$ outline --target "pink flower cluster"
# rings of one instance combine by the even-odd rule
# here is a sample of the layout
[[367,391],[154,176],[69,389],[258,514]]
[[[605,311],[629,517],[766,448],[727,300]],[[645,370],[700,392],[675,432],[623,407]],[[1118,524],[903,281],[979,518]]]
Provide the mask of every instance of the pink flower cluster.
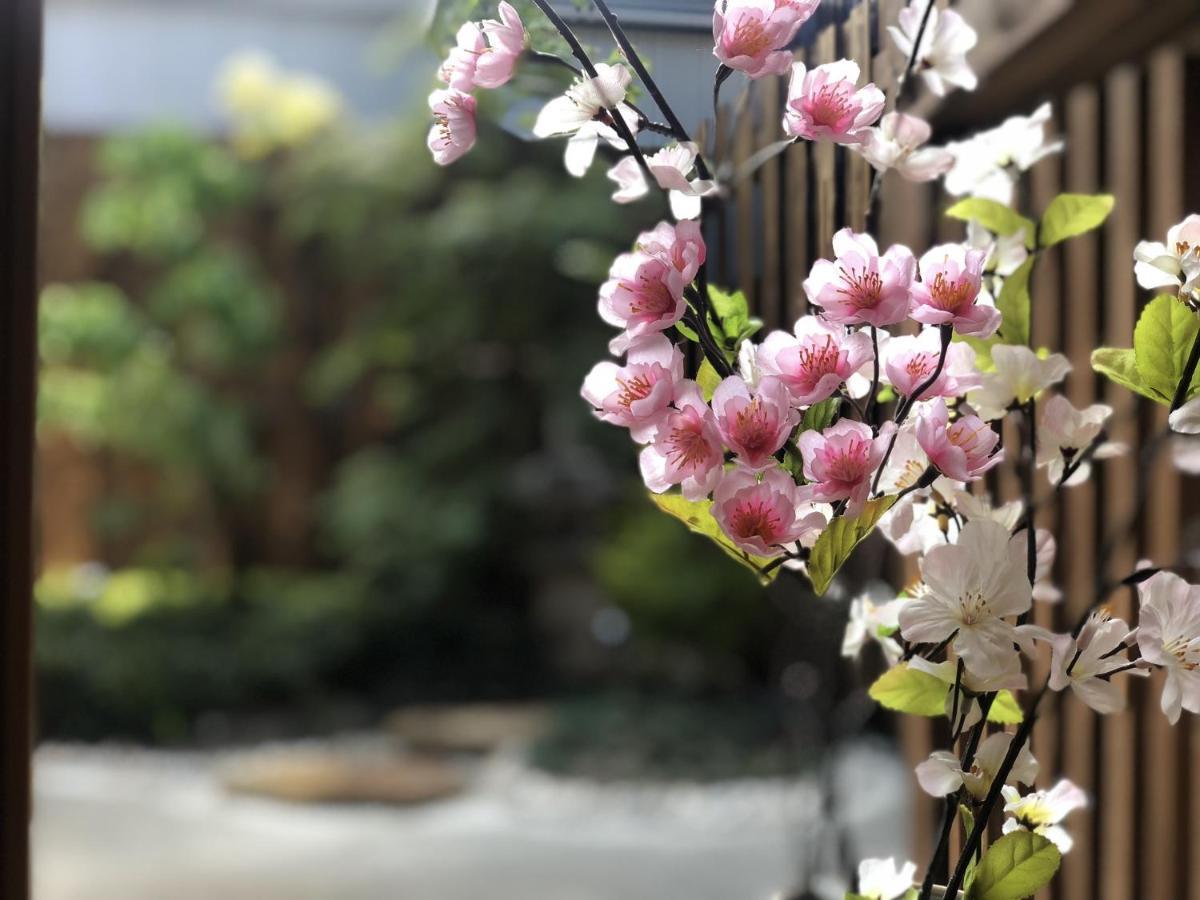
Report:
[[465,155],[474,145],[476,138],[476,100],[472,93],[476,88],[493,89],[507,84],[512,77],[518,60],[524,51],[527,35],[520,16],[511,4],[502,0],[498,7],[500,19],[465,23],[457,32],[457,43],[439,69],[438,76],[448,87],[430,94],[429,105],[435,121],[426,143],[438,165],[448,165]]
[[[881,253],[873,237],[846,229],[834,236],[834,261],[818,260],[803,287],[819,313],[800,317],[792,332],[773,331],[759,344],[745,343],[740,354],[741,371],[717,383],[708,402],[697,382],[683,378],[683,356],[665,334],[688,312],[687,290],[705,260],[705,245],[696,221],[674,224],[664,222],[640,236],[632,252],[618,256],[600,293],[600,316],[623,331],[609,345],[614,354],[626,354],[626,364],[599,363],[588,377],[582,392],[600,419],[626,428],[643,448],[639,462],[646,485],[659,494],[677,485],[689,501],[713,499],[712,514],[727,536],[746,552],[770,558],[817,537],[828,515],[857,515],[890,471],[884,491],[914,488],[929,465],[956,482],[975,481],[1004,458],[996,432],[964,406],[953,417],[946,401],[979,389],[982,380],[970,345],[947,342],[941,328],[927,327],[917,335],[892,337],[882,328],[910,319],[978,334],[994,328],[1000,313],[978,302],[982,253],[952,244],[934,249],[918,262],[906,247],[894,246]],[[875,376],[917,412],[915,423],[875,425],[838,416],[829,427],[799,429],[805,411],[832,398],[853,402],[867,394]],[[789,472],[783,463],[791,453],[796,468]],[[895,450],[890,469],[876,475]]]
[[910,250],[897,244],[881,255],[873,237],[844,229],[834,236],[835,261],[817,260],[803,286],[810,302],[823,308],[826,319],[846,325],[886,326],[911,318],[922,324],[952,326],[957,333],[984,338],[993,334],[999,326],[1001,315],[994,307],[979,303],[986,251],[952,243],[933,248],[916,263]]

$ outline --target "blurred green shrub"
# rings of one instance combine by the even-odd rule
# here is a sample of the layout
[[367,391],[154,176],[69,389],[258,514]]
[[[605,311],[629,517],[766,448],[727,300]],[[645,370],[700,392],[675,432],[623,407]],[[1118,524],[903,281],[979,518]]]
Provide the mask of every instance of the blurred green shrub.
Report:
[[[100,179],[84,203],[80,224],[107,280],[49,286],[41,304],[39,433],[71,440],[110,475],[103,495],[85,517],[100,549],[96,567],[46,574],[39,586],[38,654],[44,734],[186,738],[208,710],[283,709],[553,693],[558,688],[533,609],[544,583],[592,569],[612,601],[627,610],[645,647],[679,643],[727,661],[756,651],[771,615],[742,574],[644,504],[627,437],[590,419],[577,388],[610,335],[594,314],[596,283],[648,212],[611,205],[601,167],[584,181],[561,172],[560,147],[535,147],[482,123],[479,147],[450,174],[432,164],[424,147],[425,121],[362,125],[340,115],[336,102],[320,126],[225,143],[169,125],[107,139],[99,146]],[[672,556],[682,579],[663,578],[662,553]],[[233,86],[252,96],[263,84]]]

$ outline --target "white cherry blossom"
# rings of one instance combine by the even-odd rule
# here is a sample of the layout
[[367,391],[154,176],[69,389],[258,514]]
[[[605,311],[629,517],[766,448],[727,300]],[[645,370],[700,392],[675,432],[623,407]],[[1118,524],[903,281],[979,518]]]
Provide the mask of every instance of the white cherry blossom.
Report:
[[946,147],[955,157],[955,164],[945,177],[946,191],[954,196],[972,195],[992,199],[1005,204],[1011,204],[1017,177],[1047,155],[1062,151],[1062,141],[1046,141],[1045,128],[1051,117],[1051,106],[1046,102],[1030,116],[1013,116],[996,128],[979,133],[961,142],[952,142]]
[[1071,362],[1061,354],[1051,354],[1043,358],[1028,347],[1021,345],[998,345],[991,350],[995,370],[981,374],[982,386],[968,394],[967,400],[984,420],[1002,419],[1011,405],[1027,403],[1043,390],[1061,381],[1071,370]]
[[1079,787],[1066,779],[1061,779],[1052,789],[1030,793],[1022,797],[1016,788],[1007,785],[1001,790],[1005,802],[1004,811],[1011,816],[1004,824],[1002,831],[1006,834],[1022,828],[1046,837],[1064,854],[1073,847],[1073,840],[1061,823],[1072,811],[1086,808],[1088,804],[1087,796]]
[[1139,586],[1140,603],[1137,642],[1143,659],[1154,665],[1163,667],[1166,673],[1161,702],[1162,711],[1173,724],[1179,720],[1182,708],[1194,713],[1200,713],[1200,586],[1191,585],[1175,574],[1163,571],[1153,576]]
[[[974,91],[979,81],[966,60],[966,54],[978,43],[977,33],[958,13],[950,9],[939,9],[935,5],[929,15],[916,58],[917,68],[931,92],[940,97],[945,95],[952,86]],[[908,6],[898,14],[898,26],[889,26],[888,31],[906,60],[911,57],[928,3],[924,0],[911,0]]]
[[1200,302],[1200,215],[1192,214],[1168,230],[1166,243],[1142,241],[1134,249],[1135,273],[1139,285],[1148,290],[1169,290],[1187,301]]
[[926,590],[918,597],[904,604],[899,613],[901,632],[911,642],[936,644],[953,637],[951,645],[972,673],[984,677],[1003,673],[1016,655],[1013,648],[1014,628],[1005,618],[1026,612],[1032,604],[1032,588],[1026,576],[1022,544],[1011,540],[1006,529],[994,522],[975,521],[967,523],[955,544],[935,547],[921,560],[921,573]]

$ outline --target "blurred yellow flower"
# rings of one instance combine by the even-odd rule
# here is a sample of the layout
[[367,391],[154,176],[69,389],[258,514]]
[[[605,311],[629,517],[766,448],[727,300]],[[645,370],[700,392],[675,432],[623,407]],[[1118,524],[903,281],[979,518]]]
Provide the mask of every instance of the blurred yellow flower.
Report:
[[246,158],[261,158],[274,152],[303,144],[330,127],[342,113],[342,99],[333,87],[317,77],[280,70],[269,57],[257,52],[245,52],[230,58],[222,67],[217,79],[217,91],[231,124],[231,139],[236,151]]

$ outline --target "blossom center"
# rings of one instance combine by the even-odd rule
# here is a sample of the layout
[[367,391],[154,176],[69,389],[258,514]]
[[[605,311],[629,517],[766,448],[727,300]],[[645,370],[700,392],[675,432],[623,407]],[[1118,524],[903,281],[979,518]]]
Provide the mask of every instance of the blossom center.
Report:
[[755,498],[739,503],[730,518],[730,530],[740,539],[758,537],[768,544],[775,543],[783,528],[783,524],[776,509],[763,498]]
[[647,374],[643,373],[629,378],[618,377],[617,380],[620,390],[617,402],[622,408],[629,410],[634,402],[645,399],[650,395],[654,385],[653,381]]
[[882,291],[882,280],[878,272],[870,271],[865,268],[861,271],[851,268],[841,268],[842,279],[845,286],[838,289],[838,293],[842,294],[856,309],[873,308],[880,302]]
[[736,55],[754,57],[766,50],[770,49],[771,39],[766,30],[762,21],[752,18],[744,18],[735,25],[731,43],[731,49]]
[[747,405],[736,413],[735,420],[738,439],[744,448],[751,453],[764,451],[769,448],[775,430],[769,416],[760,399],[756,397]]
[[821,86],[806,103],[808,115],[816,125],[836,129],[841,127],[845,119],[852,115],[853,95],[842,83],[826,84]]
[[1200,667],[1200,645],[1200,638],[1192,638],[1182,635],[1178,635],[1168,642],[1164,642],[1163,650],[1167,654],[1175,657],[1179,666],[1187,671],[1193,671]]
[[960,621],[963,626],[970,627],[992,617],[989,602],[979,590],[969,590],[959,596],[960,616]]
[[972,283],[967,279],[963,278],[948,280],[942,272],[938,272],[928,289],[933,305],[944,311],[956,311],[973,300],[976,295]]
[[840,360],[840,351],[832,336],[826,336],[823,341],[815,341],[807,343],[800,347],[798,353],[800,367],[811,379],[816,380],[825,375],[837,374]]
[[860,479],[869,458],[870,445],[866,440],[852,439],[845,447],[831,454],[826,461],[826,470],[834,480],[845,482],[854,482]]
[[982,445],[984,432],[992,431],[986,424],[980,421],[973,426],[965,421],[960,421],[951,425],[947,431],[947,437],[950,443],[959,448],[970,457],[986,449]]
[[675,426],[670,433],[668,459],[676,469],[694,468],[702,464],[708,453],[708,445],[700,429],[693,422]]
[[634,314],[641,315],[662,316],[673,310],[675,305],[675,300],[668,286],[660,279],[641,274],[638,278],[638,284],[634,291],[634,298],[631,304],[631,308]]

